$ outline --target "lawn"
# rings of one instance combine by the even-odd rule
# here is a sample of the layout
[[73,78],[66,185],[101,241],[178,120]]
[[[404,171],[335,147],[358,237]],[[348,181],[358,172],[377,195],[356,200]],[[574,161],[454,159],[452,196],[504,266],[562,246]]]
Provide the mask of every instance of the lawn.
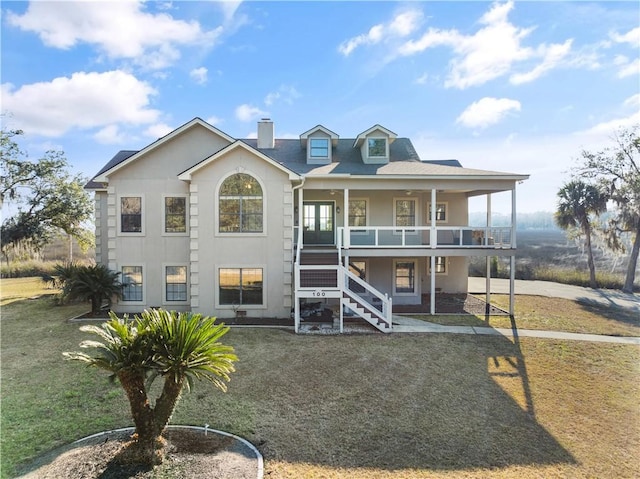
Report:
[[[265,458],[265,478],[363,478],[640,477],[640,409],[640,349],[636,346],[571,342],[525,338],[516,343],[504,337],[449,335],[382,335],[304,336],[277,329],[234,329],[225,337],[241,357],[227,395],[201,383],[183,397],[171,422],[178,424],[208,425],[243,436],[258,446]],[[9,303],[2,308],[1,364],[2,396],[0,449],[2,478],[14,477],[20,466],[47,450],[95,432],[131,424],[126,401],[118,385],[109,383],[105,374],[62,359],[61,351],[75,350],[85,335],[78,331],[78,324],[65,321],[84,308],[55,306],[45,297]]]

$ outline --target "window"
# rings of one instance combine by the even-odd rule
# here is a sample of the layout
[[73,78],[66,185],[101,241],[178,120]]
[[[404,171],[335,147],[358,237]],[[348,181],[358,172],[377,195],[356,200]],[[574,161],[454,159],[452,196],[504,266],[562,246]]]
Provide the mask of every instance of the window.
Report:
[[143,301],[143,271],[142,266],[123,266],[121,270],[122,282],[122,301]]
[[[447,203],[436,203],[436,222],[447,222]],[[430,222],[432,218],[431,204],[427,204],[428,212],[428,216]]]
[[395,202],[395,226],[405,227],[410,226],[416,226],[416,203],[415,199],[397,199]]
[[219,268],[219,305],[263,305],[263,272],[262,268]]
[[396,261],[395,266],[395,292],[409,294],[415,293],[415,261]]
[[142,197],[121,197],[120,202],[121,226],[121,232],[126,233],[142,233]]
[[263,233],[263,197],[261,187],[257,180],[250,175],[242,173],[238,173],[228,177],[221,185],[219,196],[219,232],[224,233],[238,232],[245,233]]
[[187,229],[186,220],[186,197],[165,197],[165,206],[164,204],[165,220],[165,233],[186,233]]
[[367,140],[368,150],[368,157],[387,157],[387,140],[384,138],[370,138]]
[[[446,274],[447,272],[447,257],[435,257],[435,273],[438,274]],[[431,269],[431,260],[427,261],[428,266],[428,270],[430,273]]]
[[311,158],[329,158],[329,138],[312,138],[309,140],[310,150],[310,154],[309,154]]
[[167,302],[182,301],[187,301],[187,266],[165,266],[165,299]]
[[367,201],[364,199],[354,199],[349,201],[348,225],[354,227],[365,227],[367,224]]

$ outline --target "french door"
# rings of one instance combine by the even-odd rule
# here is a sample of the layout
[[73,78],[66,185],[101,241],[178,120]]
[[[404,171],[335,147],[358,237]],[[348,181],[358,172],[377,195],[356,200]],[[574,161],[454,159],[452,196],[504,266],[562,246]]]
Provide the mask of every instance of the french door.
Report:
[[331,245],[335,244],[335,233],[334,206],[334,202],[304,202],[303,207],[303,241],[305,245]]

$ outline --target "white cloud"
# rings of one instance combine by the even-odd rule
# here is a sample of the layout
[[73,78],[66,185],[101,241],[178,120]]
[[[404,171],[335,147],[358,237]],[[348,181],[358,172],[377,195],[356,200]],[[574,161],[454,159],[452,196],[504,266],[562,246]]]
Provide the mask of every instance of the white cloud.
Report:
[[148,68],[163,68],[177,61],[180,57],[179,46],[194,45],[211,45],[222,32],[222,26],[210,31],[203,31],[198,21],[176,20],[166,12],[154,14],[144,11],[144,1],[110,2],[107,8],[104,3],[83,1],[67,2],[47,2],[37,1],[30,2],[26,12],[21,15],[8,11],[7,18],[8,23],[24,30],[37,33],[45,45],[55,48],[68,49],[83,43],[97,46],[100,51],[113,59],[129,59]]
[[510,113],[516,111],[520,111],[521,105],[519,101],[505,98],[499,98],[486,97],[469,105],[460,115],[456,121],[464,126],[472,128],[485,128],[499,122]]
[[[116,70],[102,73],[90,72],[78,72],[69,77],[59,77],[51,81],[24,85],[17,90],[10,84],[2,84],[1,89],[3,104],[3,109],[12,113],[16,122],[28,133],[53,137],[62,135],[70,129],[103,127],[118,124],[130,124],[134,125],[147,124],[156,122],[161,112],[149,107],[150,97],[158,92],[147,83],[140,81],[132,75],[122,71]],[[108,129],[103,135],[109,134]]]
[[[445,81],[445,86],[462,89],[482,84],[504,75],[511,74],[512,83],[517,84],[532,81],[566,61],[571,50],[572,40],[567,40],[561,44],[542,44],[535,48],[522,45],[523,41],[535,28],[519,28],[509,21],[508,16],[514,6],[513,0],[503,3],[494,3],[491,7],[478,21],[483,26],[473,34],[465,35],[454,29],[446,30],[430,28],[417,39],[408,40],[397,49],[397,54],[403,56],[415,55],[433,47],[444,46],[453,49],[454,55],[449,64],[449,73]],[[522,62],[533,61],[541,58],[541,63],[524,73],[512,73],[515,66]]]
[[613,64],[618,67],[617,78],[623,78],[634,75],[640,75],[640,58],[637,58],[631,61],[624,55],[617,55],[614,59]]
[[585,135],[611,135],[623,128],[630,128],[636,125],[640,125],[640,92],[627,98],[621,105],[616,114],[617,117],[601,121],[585,131],[578,133]]
[[345,56],[349,56],[356,48],[366,45],[374,45],[386,40],[391,39],[404,37],[414,32],[419,26],[422,20],[423,15],[421,11],[413,9],[399,13],[392,18],[389,22],[377,24],[370,28],[368,32],[356,36],[342,42],[338,47],[338,51]]
[[247,104],[242,104],[236,108],[235,113],[236,118],[241,121],[246,122],[252,121],[257,119],[261,117],[268,116],[268,112],[262,110],[257,107]]
[[524,73],[516,73],[510,76],[510,82],[517,85],[530,82],[535,80],[541,76],[546,72],[556,67],[567,57],[570,52],[572,43],[572,39],[569,39],[563,44],[542,45],[538,47],[537,55],[543,57],[543,61],[538,65],[528,72]]
[[206,83],[208,79],[208,71],[206,67],[200,67],[190,71],[189,75],[196,83],[202,85]]
[[211,116],[204,120],[211,125],[215,126],[220,124],[224,121],[222,119],[216,116]]
[[637,48],[640,43],[640,27],[637,27],[624,34],[621,35],[615,32],[611,33],[610,36],[611,39],[618,43],[628,43],[637,49]]
[[429,78],[428,72],[427,74],[426,72],[424,73],[414,81],[414,83],[423,85],[426,84]]
[[121,144],[125,142],[126,136],[122,133],[117,125],[107,125],[96,133],[93,137],[98,142],[104,144]]
[[283,102],[291,105],[295,100],[301,96],[299,92],[292,86],[285,85],[281,85],[277,91],[272,92],[268,93],[264,100],[265,106],[270,106],[277,101]]
[[174,128],[170,126],[165,123],[159,123],[149,126],[144,132],[145,135],[154,139],[158,139],[163,137],[174,130]]

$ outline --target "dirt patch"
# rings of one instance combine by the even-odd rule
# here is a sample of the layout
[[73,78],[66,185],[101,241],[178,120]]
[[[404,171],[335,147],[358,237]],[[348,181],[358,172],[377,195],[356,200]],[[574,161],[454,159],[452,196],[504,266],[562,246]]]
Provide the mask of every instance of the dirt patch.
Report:
[[206,437],[203,430],[182,428],[170,428],[163,434],[168,444],[168,454],[163,464],[151,469],[125,463],[122,459],[126,454],[130,443],[131,430],[111,432],[60,448],[43,456],[21,471],[24,475],[21,479],[116,479],[127,478],[148,479],[160,477],[169,477],[177,479],[222,477],[230,479],[257,479],[259,470],[259,463],[255,452],[246,444],[236,438],[209,431]]

